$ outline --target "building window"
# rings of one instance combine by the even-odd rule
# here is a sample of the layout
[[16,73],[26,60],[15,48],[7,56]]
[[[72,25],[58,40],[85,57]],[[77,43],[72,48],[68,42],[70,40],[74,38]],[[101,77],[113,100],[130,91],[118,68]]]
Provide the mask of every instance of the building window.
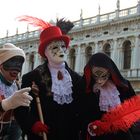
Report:
[[125,69],[130,69],[131,63],[131,42],[130,41],[126,41],[123,45],[124,61],[123,69],[124,68]]
[[85,51],[86,64],[88,62],[92,55],[92,48],[91,47],[87,47]]
[[34,68],[34,56],[33,52],[30,56],[30,69],[33,70]]
[[109,45],[108,43],[104,45],[103,49],[104,53],[108,55],[110,58],[111,54],[110,47],[111,49],[110,44]]

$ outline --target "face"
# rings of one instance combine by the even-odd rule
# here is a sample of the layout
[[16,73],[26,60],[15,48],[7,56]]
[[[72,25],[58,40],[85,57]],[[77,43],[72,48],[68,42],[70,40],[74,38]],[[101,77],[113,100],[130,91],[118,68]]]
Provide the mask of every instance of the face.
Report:
[[45,55],[47,58],[49,63],[58,64],[60,64],[64,62],[64,60],[66,48],[64,41],[58,40],[60,41],[53,41],[46,47],[45,51]]
[[14,70],[4,70],[3,66],[1,65],[0,67],[2,75],[3,75],[6,80],[12,83],[15,79],[16,81],[16,79],[18,76],[19,72]]
[[96,83],[100,86],[104,86],[107,81],[108,81],[110,74],[107,69],[100,67],[95,67],[93,68],[92,69],[92,75]]
[[21,72],[22,67],[24,60],[24,58],[20,56],[15,56],[17,57],[14,57],[8,60],[1,65],[0,68],[2,74],[7,81],[12,82],[18,77],[19,72]]

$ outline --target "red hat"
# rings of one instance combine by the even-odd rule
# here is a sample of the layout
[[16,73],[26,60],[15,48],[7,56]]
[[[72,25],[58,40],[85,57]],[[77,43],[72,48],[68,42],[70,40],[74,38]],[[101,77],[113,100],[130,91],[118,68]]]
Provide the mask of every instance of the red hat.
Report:
[[45,52],[45,48],[51,41],[58,40],[63,40],[65,42],[66,46],[67,49],[69,46],[70,39],[69,36],[62,34],[64,33],[68,33],[69,30],[74,26],[72,22],[68,21],[66,21],[63,19],[57,21],[57,26],[53,26],[53,25],[47,22],[46,22],[43,20],[35,17],[24,15],[25,16],[18,17],[19,21],[25,21],[31,24],[36,27],[38,27],[42,30],[43,30],[40,35],[40,43],[38,51],[39,53],[42,57],[46,57],[44,53]]
[[67,49],[69,46],[70,39],[69,36],[65,35],[63,35],[59,27],[55,26],[51,26],[47,28],[42,31],[40,35],[40,43],[38,51],[41,56],[44,57],[45,57],[45,54],[44,54],[46,46],[51,42],[55,40],[63,40],[65,42],[66,46]]

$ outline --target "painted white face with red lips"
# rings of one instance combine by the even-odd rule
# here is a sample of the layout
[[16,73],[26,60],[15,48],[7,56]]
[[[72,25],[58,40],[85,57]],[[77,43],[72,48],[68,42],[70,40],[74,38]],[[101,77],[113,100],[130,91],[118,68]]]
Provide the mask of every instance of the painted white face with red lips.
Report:
[[53,41],[47,46],[46,47],[45,51],[45,55],[47,58],[49,63],[55,64],[59,64],[63,63],[65,59],[65,55],[66,47],[64,41],[59,40],[57,41]]

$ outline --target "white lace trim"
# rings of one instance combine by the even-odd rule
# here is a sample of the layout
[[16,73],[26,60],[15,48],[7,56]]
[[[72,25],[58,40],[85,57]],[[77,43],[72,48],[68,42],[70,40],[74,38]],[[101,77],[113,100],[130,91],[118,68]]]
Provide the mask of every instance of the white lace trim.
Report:
[[18,90],[17,87],[16,83],[14,81],[13,84],[11,86],[5,85],[0,79],[0,95],[4,95],[5,98],[7,98],[13,94],[16,93],[14,92]]
[[100,110],[103,111],[108,111],[113,108],[120,104],[121,103],[119,95],[120,95],[120,94],[116,87],[112,81],[107,81],[106,85],[102,87],[100,87],[100,93],[99,102]]
[[[52,80],[52,87],[51,91],[53,92],[53,100],[57,102],[59,104],[63,105],[64,103],[68,104],[72,102],[73,101],[72,94],[72,80],[70,75],[66,69],[65,70],[65,66],[64,64],[60,66],[58,69],[58,66],[56,70],[56,68],[53,68],[49,66],[50,72],[51,72]],[[59,80],[57,79],[57,75],[58,71],[61,71],[63,75],[63,79],[61,80]]]

